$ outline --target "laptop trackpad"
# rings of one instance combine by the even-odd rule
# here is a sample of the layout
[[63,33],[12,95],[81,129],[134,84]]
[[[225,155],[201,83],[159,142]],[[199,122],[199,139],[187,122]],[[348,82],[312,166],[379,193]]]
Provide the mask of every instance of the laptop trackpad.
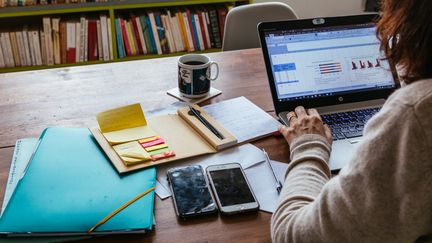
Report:
[[339,170],[347,164],[351,159],[361,139],[357,138],[358,139],[346,140],[338,140],[333,142],[331,155],[330,157],[329,166],[332,171],[337,170]]

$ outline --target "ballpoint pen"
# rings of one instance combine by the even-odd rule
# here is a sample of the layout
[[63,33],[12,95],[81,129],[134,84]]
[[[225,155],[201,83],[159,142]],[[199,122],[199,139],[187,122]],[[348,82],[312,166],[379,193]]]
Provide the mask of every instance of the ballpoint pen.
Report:
[[280,194],[282,188],[282,184],[277,178],[273,168],[270,161],[269,157],[267,153],[263,148],[262,150],[266,158],[266,160],[271,170],[277,185],[276,189],[279,194]]
[[225,138],[221,133],[206,120],[200,113],[200,112],[195,109],[191,106],[189,105],[190,112],[191,112],[193,116],[194,116],[203,124],[214,134],[221,140]]

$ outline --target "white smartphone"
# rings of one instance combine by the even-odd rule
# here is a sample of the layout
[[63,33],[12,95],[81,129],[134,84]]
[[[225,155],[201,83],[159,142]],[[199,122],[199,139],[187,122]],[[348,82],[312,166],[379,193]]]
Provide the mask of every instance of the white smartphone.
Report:
[[259,209],[259,204],[252,190],[251,189],[243,170],[240,164],[236,163],[208,166],[206,169],[210,184],[213,191],[220,211],[225,214],[232,214],[250,211],[255,211]]

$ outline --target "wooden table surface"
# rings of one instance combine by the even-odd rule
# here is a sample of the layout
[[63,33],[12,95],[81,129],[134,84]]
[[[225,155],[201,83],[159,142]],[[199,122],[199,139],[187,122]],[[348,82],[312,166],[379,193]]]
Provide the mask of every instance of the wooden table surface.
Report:
[[[128,104],[140,102],[144,110],[151,110],[163,108],[177,101],[177,100],[165,94],[167,90],[177,86],[177,57],[156,59],[45,70],[15,73],[0,74],[0,201],[3,197],[15,142],[19,138],[38,137],[43,129],[50,126],[79,127],[96,126],[95,114],[104,110]],[[115,242],[120,241],[139,242],[270,242],[269,225],[271,214],[263,212],[227,217],[218,216],[182,221],[176,218],[171,199],[161,200],[156,196],[155,205],[156,226],[152,233],[144,235],[123,235],[98,237],[87,240],[94,242]],[[220,90],[224,93],[204,104],[213,103],[240,96],[244,96],[270,114],[274,114],[273,107],[262,55],[260,48],[238,51],[214,53],[208,54],[212,60],[218,62],[220,69],[219,78],[211,84]],[[255,146],[266,149],[272,159],[287,162],[289,156],[288,147],[282,137],[270,137],[254,142]]]

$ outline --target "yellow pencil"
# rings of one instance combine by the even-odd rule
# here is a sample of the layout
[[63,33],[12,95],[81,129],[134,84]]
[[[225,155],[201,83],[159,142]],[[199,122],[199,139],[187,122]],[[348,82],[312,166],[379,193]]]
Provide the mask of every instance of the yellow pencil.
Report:
[[151,187],[151,188],[140,194],[117,209],[113,212],[111,213],[100,221],[88,231],[88,233],[92,233],[95,230],[100,226],[106,222],[118,213],[133,203],[155,189],[155,187]]

